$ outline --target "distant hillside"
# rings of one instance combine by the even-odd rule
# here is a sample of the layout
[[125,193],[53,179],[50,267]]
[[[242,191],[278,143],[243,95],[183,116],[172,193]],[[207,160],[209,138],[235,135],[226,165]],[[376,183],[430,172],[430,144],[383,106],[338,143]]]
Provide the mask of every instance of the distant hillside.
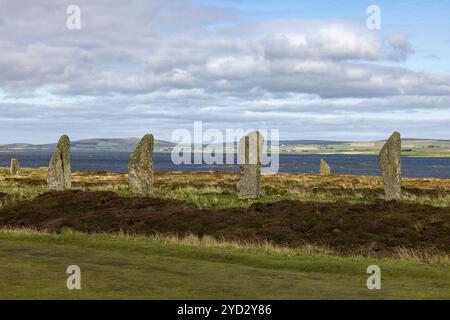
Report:
[[[385,140],[378,141],[354,142],[337,141],[315,140],[289,140],[285,141],[280,141],[279,146],[280,153],[287,154],[378,154],[384,144]],[[405,156],[421,156],[444,157],[450,157],[450,140],[422,139],[403,138],[402,141],[402,154]],[[109,151],[132,152],[139,141],[138,138],[119,138],[115,139],[89,139],[74,141],[70,144],[73,151],[84,151],[88,152],[103,151]],[[44,144],[38,145],[22,143],[16,143],[16,144],[0,145],[0,152],[15,151],[46,151],[53,150],[56,144]],[[154,152],[170,152],[175,144],[167,141],[155,140]],[[235,152],[235,148],[230,148],[224,145],[225,152]]]
[[288,146],[293,145],[321,145],[338,144],[351,143],[347,141],[338,141],[318,140],[281,140],[279,143],[279,145],[284,145]]
[[[100,138],[96,139],[86,139],[71,142],[71,149],[74,151],[124,151],[128,152],[133,151],[139,141],[139,138],[117,138],[113,139]],[[0,145],[0,151],[42,151],[53,150],[57,144],[36,144],[16,143],[14,144]],[[175,145],[170,142],[159,140],[155,140],[154,151],[166,151]]]
[[[298,141],[284,141],[280,143],[280,153],[307,154],[378,154],[386,140],[372,141],[347,142],[329,141],[318,141],[310,140],[304,141],[300,140]],[[450,157],[450,140],[418,139],[404,138],[402,141],[402,154],[405,156],[421,156],[444,157]]]

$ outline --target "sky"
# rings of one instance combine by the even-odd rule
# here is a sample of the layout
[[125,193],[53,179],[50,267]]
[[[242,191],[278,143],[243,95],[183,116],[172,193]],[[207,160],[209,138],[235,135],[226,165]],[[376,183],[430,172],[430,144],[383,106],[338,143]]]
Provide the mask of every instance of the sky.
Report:
[[[395,1],[193,0],[106,0],[102,1],[80,0],[0,0],[0,144],[20,142],[35,143],[54,143],[61,134],[67,134],[73,139],[139,137],[150,131],[156,139],[169,140],[175,129],[193,129],[194,121],[202,121],[205,129],[273,129],[279,129],[281,139],[310,139],[363,141],[387,138],[394,131],[400,131],[403,137],[450,139],[450,1],[433,1],[405,0]],[[369,5],[376,5],[380,10],[380,29],[367,28]],[[73,20],[73,11],[66,13],[70,4],[80,8],[80,29],[67,28]]]

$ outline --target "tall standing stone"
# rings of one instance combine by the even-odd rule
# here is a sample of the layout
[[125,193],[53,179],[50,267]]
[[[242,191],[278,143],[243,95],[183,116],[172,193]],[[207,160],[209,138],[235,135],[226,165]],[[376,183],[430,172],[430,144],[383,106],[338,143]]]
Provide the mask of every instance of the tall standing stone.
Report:
[[19,165],[19,161],[17,159],[13,158],[11,159],[10,170],[10,174],[13,175],[18,175],[19,173],[20,166]]
[[385,201],[397,200],[401,200],[401,140],[400,133],[394,132],[387,141],[383,147],[379,155],[379,160],[381,169],[385,192]]
[[65,190],[71,188],[71,177],[70,154],[70,141],[68,135],[62,135],[59,140],[50,162],[47,175],[47,180],[48,188],[52,190]]
[[320,162],[320,174],[323,175],[330,175],[331,173],[331,168],[328,164],[324,159],[321,159]]
[[238,158],[240,166],[240,178],[237,185],[238,197],[241,198],[256,198],[260,195],[261,175],[261,162],[264,139],[262,135],[257,131],[255,131],[241,138],[238,147]]
[[153,156],[154,138],[152,134],[146,134],[141,140],[131,155],[128,165],[128,175],[129,187],[131,191],[139,194],[148,195],[152,190],[154,181],[153,170]]

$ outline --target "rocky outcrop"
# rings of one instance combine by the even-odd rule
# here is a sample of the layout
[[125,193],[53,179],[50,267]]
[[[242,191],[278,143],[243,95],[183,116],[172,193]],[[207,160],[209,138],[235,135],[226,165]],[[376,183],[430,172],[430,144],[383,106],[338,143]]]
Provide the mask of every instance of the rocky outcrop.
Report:
[[237,186],[238,198],[256,198],[260,196],[261,180],[261,161],[264,138],[257,130],[240,139],[238,150],[238,156],[240,167],[240,178]]
[[379,159],[382,176],[384,185],[385,195],[385,200],[388,201],[395,200],[399,201],[402,197],[401,192],[401,140],[400,133],[394,132],[384,145],[379,155]]
[[128,165],[128,177],[129,187],[131,191],[138,194],[147,195],[151,193],[154,181],[153,168],[153,156],[154,138],[152,134],[146,134],[141,140],[134,151],[131,155]]
[[68,135],[63,135],[59,140],[50,162],[47,175],[47,180],[48,188],[52,190],[65,190],[71,188],[71,176],[70,153],[70,141]]

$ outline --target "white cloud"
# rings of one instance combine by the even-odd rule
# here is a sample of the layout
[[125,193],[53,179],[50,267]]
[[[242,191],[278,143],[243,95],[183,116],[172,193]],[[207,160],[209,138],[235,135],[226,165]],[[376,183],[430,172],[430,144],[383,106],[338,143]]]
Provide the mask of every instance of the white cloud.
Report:
[[[4,2],[0,14],[0,87],[4,95],[0,101],[2,134],[11,129],[11,122],[21,123],[20,128],[31,132],[41,125],[48,136],[63,126],[81,136],[98,136],[100,128],[115,128],[112,134],[123,135],[159,128],[165,136],[174,125],[188,124],[192,120],[203,120],[215,125],[244,127],[262,124],[283,128],[282,134],[300,138],[306,133],[311,138],[328,137],[330,131],[356,135],[372,126],[371,133],[391,130],[390,123],[397,121],[399,127],[412,128],[406,124],[411,110],[424,113],[438,109],[449,114],[450,78],[394,67],[395,62],[405,60],[415,52],[406,35],[394,34],[383,38],[380,34],[368,32],[364,27],[348,21],[306,20],[277,20],[240,24],[232,11],[192,3],[186,0],[164,1],[77,1],[82,11],[82,29],[76,32],[65,29],[66,9],[70,2],[13,0]],[[426,124],[436,124],[440,127],[429,134],[445,135],[447,131],[442,124],[442,117],[426,118]],[[377,119],[376,112],[394,111],[401,114]],[[234,22],[233,28],[208,28],[223,22]],[[299,134],[299,124],[305,125]]]

